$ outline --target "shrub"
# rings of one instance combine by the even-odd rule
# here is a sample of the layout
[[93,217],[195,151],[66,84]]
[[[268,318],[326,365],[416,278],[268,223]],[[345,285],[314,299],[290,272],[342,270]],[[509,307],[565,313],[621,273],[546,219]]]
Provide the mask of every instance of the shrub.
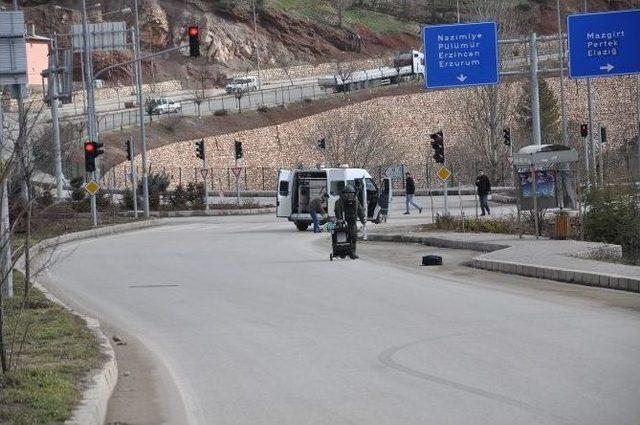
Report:
[[585,198],[586,213],[584,219],[585,240],[618,244],[622,246],[623,256],[633,264],[640,264],[640,209],[639,205],[640,197],[637,190],[620,186],[614,186],[601,189],[594,189],[588,192]]
[[187,185],[186,197],[188,204],[190,208],[195,210],[204,209],[204,196],[205,192],[203,183],[196,184],[192,182]]
[[77,202],[81,201],[85,198],[86,192],[83,187],[84,183],[84,179],[81,177],[74,177],[70,182],[72,189],[70,196],[73,202]]
[[269,108],[265,105],[262,105],[257,108],[257,111],[261,113],[265,113],[268,112]]
[[228,110],[224,109],[221,109],[214,111],[213,115],[216,116],[224,116],[228,115]]
[[169,197],[169,203],[172,209],[177,210],[183,210],[187,209],[187,203],[188,199],[187,197],[187,193],[185,189],[182,185],[178,185]]

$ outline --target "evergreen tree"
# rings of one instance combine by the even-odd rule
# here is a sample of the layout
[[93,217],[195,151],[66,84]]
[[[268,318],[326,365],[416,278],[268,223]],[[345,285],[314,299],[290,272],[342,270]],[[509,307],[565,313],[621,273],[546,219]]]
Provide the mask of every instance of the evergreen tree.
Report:
[[[539,78],[538,83],[539,89],[540,117],[542,144],[555,144],[560,143],[560,131],[559,127],[560,119],[560,112],[558,102],[555,95],[544,78]],[[525,144],[533,144],[532,128],[531,97],[531,89],[530,84],[526,83],[518,105],[518,122],[521,132],[521,140],[525,141]]]

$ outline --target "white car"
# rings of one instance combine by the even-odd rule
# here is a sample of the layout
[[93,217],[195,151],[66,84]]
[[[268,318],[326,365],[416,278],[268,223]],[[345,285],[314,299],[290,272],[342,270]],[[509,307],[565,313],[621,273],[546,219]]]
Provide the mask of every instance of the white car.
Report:
[[257,77],[253,76],[246,77],[238,77],[233,79],[226,87],[226,92],[230,94],[237,93],[243,93],[258,90],[258,81]]
[[153,114],[164,114],[175,113],[180,112],[182,108],[180,103],[176,102],[169,98],[161,98],[155,100],[155,105],[153,109]]

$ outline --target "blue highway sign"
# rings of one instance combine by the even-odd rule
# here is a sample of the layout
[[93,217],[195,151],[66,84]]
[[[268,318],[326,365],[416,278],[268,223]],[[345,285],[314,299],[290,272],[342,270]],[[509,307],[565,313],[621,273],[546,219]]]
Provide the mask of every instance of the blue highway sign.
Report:
[[482,23],[473,23],[427,26],[423,28],[425,67],[425,84],[427,88],[464,87],[469,86],[495,84],[499,82],[498,52],[497,27],[495,22],[486,22]]
[[569,74],[571,78],[579,78],[633,74],[640,73],[640,10],[621,11],[573,15],[567,16],[569,63]]

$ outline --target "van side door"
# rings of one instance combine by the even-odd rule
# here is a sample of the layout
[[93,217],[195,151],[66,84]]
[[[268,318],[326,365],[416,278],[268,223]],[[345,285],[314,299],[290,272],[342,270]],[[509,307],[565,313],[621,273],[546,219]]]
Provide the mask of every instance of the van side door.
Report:
[[292,213],[293,183],[294,173],[292,170],[280,170],[278,176],[278,181],[276,205],[276,217],[285,218],[289,218]]

